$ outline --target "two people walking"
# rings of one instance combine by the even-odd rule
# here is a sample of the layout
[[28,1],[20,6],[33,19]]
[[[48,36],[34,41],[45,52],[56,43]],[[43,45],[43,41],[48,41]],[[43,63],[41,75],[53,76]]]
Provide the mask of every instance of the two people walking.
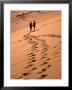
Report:
[[31,32],[32,31],[32,27],[33,27],[35,32],[36,24],[35,19],[33,23],[31,22],[29,23],[30,31]]

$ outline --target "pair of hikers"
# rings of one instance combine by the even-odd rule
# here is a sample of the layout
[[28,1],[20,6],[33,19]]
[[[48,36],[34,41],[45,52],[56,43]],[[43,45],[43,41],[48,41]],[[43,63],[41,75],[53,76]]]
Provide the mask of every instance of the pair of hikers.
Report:
[[35,19],[33,23],[31,22],[29,23],[30,31],[32,31],[32,26],[34,28],[34,32],[35,30],[36,24]]

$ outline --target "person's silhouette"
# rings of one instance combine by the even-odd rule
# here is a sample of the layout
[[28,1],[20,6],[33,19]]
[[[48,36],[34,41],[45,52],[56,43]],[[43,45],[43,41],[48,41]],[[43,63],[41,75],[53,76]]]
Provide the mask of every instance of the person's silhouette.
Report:
[[40,13],[40,11],[37,12]]
[[32,31],[32,22],[29,23],[30,31]]
[[34,19],[33,26],[35,32],[36,23]]

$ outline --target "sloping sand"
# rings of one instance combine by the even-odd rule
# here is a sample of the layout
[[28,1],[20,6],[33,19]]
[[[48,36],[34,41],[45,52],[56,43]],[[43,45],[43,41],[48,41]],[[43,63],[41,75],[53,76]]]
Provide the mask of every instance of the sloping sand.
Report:
[[[11,79],[61,79],[61,12],[59,11],[40,11],[39,13],[36,11],[11,11],[11,70]],[[32,21],[32,23],[34,19],[35,20],[37,25],[36,26],[36,30],[31,32],[30,33],[29,26],[29,22]]]

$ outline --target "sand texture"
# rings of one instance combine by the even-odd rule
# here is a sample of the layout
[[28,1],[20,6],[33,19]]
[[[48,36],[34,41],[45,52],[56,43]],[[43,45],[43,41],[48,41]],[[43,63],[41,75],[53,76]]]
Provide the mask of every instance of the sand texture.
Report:
[[[28,79],[61,79],[61,12],[59,11],[38,11],[40,12],[34,11],[11,11],[11,24],[10,45],[10,57],[11,55],[10,62],[10,67],[11,79]],[[32,32],[30,32],[29,25],[30,20],[32,23],[35,19],[36,23],[36,27],[35,32],[32,28]]]

